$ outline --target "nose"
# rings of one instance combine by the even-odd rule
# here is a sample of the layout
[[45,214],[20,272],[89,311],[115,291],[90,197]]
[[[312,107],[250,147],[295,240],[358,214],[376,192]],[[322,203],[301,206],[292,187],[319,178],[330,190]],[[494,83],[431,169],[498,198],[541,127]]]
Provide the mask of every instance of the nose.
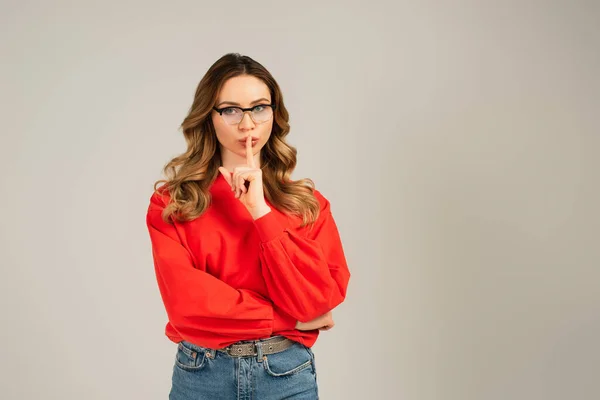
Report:
[[[253,127],[254,127],[254,122],[251,117],[250,112],[252,111],[245,111],[243,114],[242,119],[239,124],[240,129],[249,129]],[[247,116],[248,118],[245,117]]]

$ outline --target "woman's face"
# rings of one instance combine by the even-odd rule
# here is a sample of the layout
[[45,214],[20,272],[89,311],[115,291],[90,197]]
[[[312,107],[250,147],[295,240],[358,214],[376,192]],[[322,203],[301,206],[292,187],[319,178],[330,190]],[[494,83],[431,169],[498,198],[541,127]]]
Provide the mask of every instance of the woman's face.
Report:
[[[219,113],[213,110],[211,115],[217,138],[220,143],[223,166],[229,167],[246,164],[246,150],[245,139],[249,136],[253,136],[253,153],[255,157],[259,154],[261,148],[268,142],[273,126],[273,116],[261,123],[256,123],[251,117],[250,112],[245,112],[241,121],[236,124],[227,124]],[[223,108],[233,106],[247,108],[262,104],[271,104],[271,98],[269,88],[262,80],[250,75],[242,75],[226,80],[217,98],[215,108]],[[226,110],[223,114],[231,113],[233,110]]]

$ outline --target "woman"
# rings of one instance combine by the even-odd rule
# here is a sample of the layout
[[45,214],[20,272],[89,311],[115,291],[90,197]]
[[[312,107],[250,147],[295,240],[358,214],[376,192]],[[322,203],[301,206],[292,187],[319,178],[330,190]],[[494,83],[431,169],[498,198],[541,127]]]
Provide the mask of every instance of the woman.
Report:
[[317,190],[311,179],[289,180],[296,165],[296,150],[284,141],[290,129],[280,88],[270,73],[259,62],[236,53],[225,55],[213,64],[199,83],[192,106],[182,125],[188,151],[168,162],[164,170],[169,179],[156,181],[147,214],[156,276],[168,318],[165,333],[170,340],[178,344],[169,399],[318,399],[315,358],[311,349],[320,331],[334,327],[331,311],[344,300],[350,275],[329,201]]

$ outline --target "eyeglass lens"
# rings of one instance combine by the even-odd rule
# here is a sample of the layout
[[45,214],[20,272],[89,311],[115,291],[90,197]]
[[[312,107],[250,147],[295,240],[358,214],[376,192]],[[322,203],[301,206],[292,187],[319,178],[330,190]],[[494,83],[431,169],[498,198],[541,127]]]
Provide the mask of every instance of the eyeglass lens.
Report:
[[[251,114],[252,119],[257,123],[261,123],[266,121],[270,119],[272,115],[272,108],[268,105],[258,105],[252,109]],[[237,124],[242,121],[244,113],[240,108],[236,107],[229,107],[224,109],[222,113],[222,117],[227,124]]]

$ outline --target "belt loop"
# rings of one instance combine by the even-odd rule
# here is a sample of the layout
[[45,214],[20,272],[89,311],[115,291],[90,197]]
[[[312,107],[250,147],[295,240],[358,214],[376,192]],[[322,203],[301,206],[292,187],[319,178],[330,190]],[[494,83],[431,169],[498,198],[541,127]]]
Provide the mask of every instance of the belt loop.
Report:
[[217,356],[216,355],[217,350],[215,349],[209,349],[208,353],[209,353],[211,359],[213,359]]
[[257,362],[261,362],[263,361],[262,344],[260,341],[256,341],[255,344],[257,351]]

